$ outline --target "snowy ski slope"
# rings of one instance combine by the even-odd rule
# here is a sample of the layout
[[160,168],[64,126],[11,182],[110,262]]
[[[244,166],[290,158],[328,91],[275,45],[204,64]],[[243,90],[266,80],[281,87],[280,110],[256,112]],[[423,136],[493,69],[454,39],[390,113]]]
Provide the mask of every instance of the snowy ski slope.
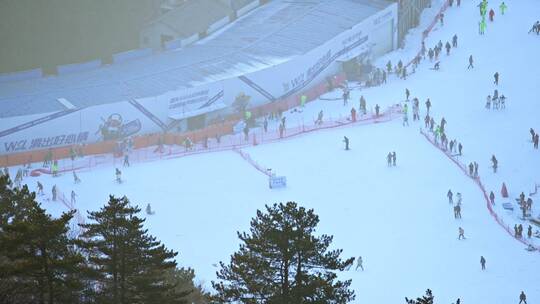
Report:
[[[179,264],[194,268],[200,281],[210,288],[209,280],[215,279],[216,262],[225,261],[239,247],[235,231],[246,231],[256,210],[268,204],[293,200],[306,207],[314,208],[321,220],[318,232],[334,235],[334,247],[344,249],[344,256],[363,256],[365,272],[351,270],[340,275],[344,278],[352,278],[357,297],[356,303],[401,303],[405,296],[417,297],[427,288],[433,289],[437,303],[453,303],[459,296],[463,303],[517,303],[520,290],[526,291],[529,304],[540,301],[540,253],[524,251],[524,246],[506,233],[488,213],[483,195],[475,184],[418,132],[424,122],[411,122],[410,127],[403,127],[400,120],[372,125],[359,125],[317,132],[276,143],[255,146],[243,150],[257,162],[288,178],[288,188],[276,190],[268,189],[266,177],[232,151],[198,155],[177,159],[136,164],[123,170],[124,184],[114,183],[114,167],[100,167],[79,174],[83,183],[74,185],[70,173],[53,179],[44,175],[38,178],[48,190],[56,183],[66,195],[74,188],[78,196],[76,206],[82,211],[98,209],[106,202],[109,194],[124,195],[143,208],[149,202],[156,214],[147,218],[148,229],[170,248],[179,251]],[[426,41],[426,47],[431,47],[440,40],[445,44],[455,34],[459,35],[458,48],[440,56],[441,71],[432,71],[429,61],[423,61],[414,74],[403,80],[390,76],[388,84],[374,88],[352,91],[352,100],[346,108],[341,101],[320,100],[309,103],[303,113],[287,114],[289,123],[313,121],[321,108],[327,116],[346,116],[363,94],[370,109],[377,103],[383,108],[403,101],[405,88],[420,99],[420,117],[425,115],[425,99],[431,98],[436,123],[444,116],[448,122],[446,129],[450,139],[458,139],[464,146],[463,163],[478,161],[483,183],[497,194],[495,210],[510,225],[524,223],[519,218],[519,210],[509,213],[501,208],[502,202],[513,202],[522,190],[527,196],[535,182],[540,183],[540,150],[533,150],[528,128],[540,131],[540,76],[537,55],[540,50],[540,37],[526,33],[540,15],[540,2],[532,0],[507,1],[508,11],[504,16],[499,16],[499,0],[489,1],[496,11],[495,22],[488,24],[486,35],[478,36],[479,11],[474,1],[463,0],[460,8],[450,7],[445,13],[445,26],[437,25]],[[432,7],[424,12],[419,29],[411,31],[404,49],[391,53],[375,63],[382,68],[389,59],[408,61],[418,50],[422,31],[432,19],[442,4],[442,0],[435,0]],[[485,97],[495,89],[492,75],[497,71],[501,74],[498,91],[508,97],[505,111],[485,110]],[[463,193],[462,220],[456,220],[446,197],[448,189]],[[66,209],[61,203],[48,201],[49,194],[40,198],[54,215]],[[385,156],[390,151],[397,152],[397,167],[387,167]],[[492,153],[499,159],[499,171],[494,175],[489,167]],[[510,199],[500,198],[501,182],[508,184]],[[539,216],[540,193],[534,197],[533,216]],[[342,136],[350,137],[352,151],[343,151]],[[475,58],[475,69],[467,70],[469,54]],[[465,229],[466,240],[457,240],[459,226]],[[487,271],[480,270],[480,255],[487,259]],[[323,98],[339,97],[341,93],[335,90]],[[36,178],[27,178],[27,182],[34,188]]]

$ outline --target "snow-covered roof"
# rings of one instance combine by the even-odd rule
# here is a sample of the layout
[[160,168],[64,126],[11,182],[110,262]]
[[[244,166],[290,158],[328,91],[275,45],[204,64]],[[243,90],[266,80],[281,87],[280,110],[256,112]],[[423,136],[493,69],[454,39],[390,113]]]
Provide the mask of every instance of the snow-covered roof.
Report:
[[117,102],[132,99],[159,95],[171,90],[224,79],[256,71],[286,61],[295,56],[301,55],[322,44],[331,38],[359,23],[367,17],[388,6],[391,3],[383,0],[275,0],[265,5],[236,21],[218,34],[210,36],[205,40],[183,49],[163,52],[150,56],[81,72],[30,80],[0,83],[0,118],[65,110],[65,106],[57,100],[61,98],[80,108],[95,105]]

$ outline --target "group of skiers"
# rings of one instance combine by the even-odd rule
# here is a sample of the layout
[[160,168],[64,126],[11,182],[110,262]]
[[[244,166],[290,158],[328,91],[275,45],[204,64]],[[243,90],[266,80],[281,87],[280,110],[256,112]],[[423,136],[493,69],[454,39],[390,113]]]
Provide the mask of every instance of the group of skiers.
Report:
[[[481,20],[479,22],[479,34],[481,35],[485,34],[486,26],[487,28],[486,16],[488,17],[490,22],[494,22],[495,13],[494,9],[490,8],[488,12],[488,1],[486,0],[482,0],[479,4],[478,6],[480,11]],[[502,1],[499,6],[499,10],[501,15],[504,15],[507,9],[507,6],[504,1]]]
[[[514,225],[514,237],[518,238],[522,238],[523,236],[523,228],[522,224],[516,225],[518,224]],[[531,238],[532,236],[532,227],[533,226],[529,225],[527,230],[527,234],[528,238]]]
[[531,140],[531,141],[533,144],[534,149],[538,149],[539,139],[539,134],[535,132],[536,131],[532,128],[530,128]]
[[[499,94],[498,89],[494,89],[493,96],[492,95],[488,95],[486,99],[486,103],[485,108],[488,109],[505,109],[506,101],[506,97],[502,93],[499,97]],[[499,83],[499,76],[500,76],[498,72],[495,72],[493,76],[494,80],[493,82],[497,87]]]
[[523,218],[525,219],[529,214],[528,212],[533,210],[532,209],[533,201],[531,197],[528,197],[526,201],[525,198],[525,194],[522,192],[519,197],[518,202],[519,206],[522,211]]
[[468,166],[469,171],[469,175],[475,179],[479,177],[478,170],[479,166],[477,162],[470,162]]
[[[456,203],[453,208],[454,214],[454,218],[459,219],[457,218],[461,219],[461,210],[462,200],[462,196],[460,192],[457,192],[456,195]],[[447,193],[448,201],[449,199],[449,204],[454,204],[453,195],[453,191],[452,193],[451,188]]]
[[389,152],[386,157],[387,161],[387,165],[388,167],[392,166],[396,166],[396,162],[397,158],[396,156],[396,152],[395,151],[393,152]]

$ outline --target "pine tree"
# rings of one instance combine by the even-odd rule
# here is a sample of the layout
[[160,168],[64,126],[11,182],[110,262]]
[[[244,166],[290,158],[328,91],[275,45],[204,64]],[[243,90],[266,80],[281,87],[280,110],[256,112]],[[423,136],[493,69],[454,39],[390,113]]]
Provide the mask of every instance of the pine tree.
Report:
[[0,177],[0,242],[0,303],[68,303],[79,302],[82,290],[82,284],[76,275],[84,263],[84,259],[77,251],[73,245],[73,241],[68,237],[69,229],[69,222],[73,216],[73,212],[65,213],[59,218],[53,218],[45,212],[35,200],[35,193],[29,192],[26,185],[20,188],[11,188],[10,182],[4,177]]
[[95,280],[96,289],[95,300],[101,303],[127,304],[146,303],[183,303],[185,294],[177,292],[174,285],[168,284],[165,278],[165,272],[176,267],[175,257],[177,253],[167,249],[143,228],[144,220],[136,215],[141,211],[138,207],[131,206],[127,197],[117,198],[110,196],[109,203],[98,211],[89,213],[89,219],[94,222],[80,226],[85,230],[81,236],[81,244],[88,256],[90,265],[95,270],[89,278]]
[[266,206],[266,212],[258,210],[256,217],[251,220],[250,233],[237,233],[241,243],[239,250],[233,254],[229,266],[220,261],[220,269],[216,274],[220,281],[211,283],[216,290],[215,301],[223,302],[294,304],[303,303],[347,303],[355,298],[354,291],[349,290],[351,281],[338,281],[335,271],[342,271],[354,262],[354,257],[343,261],[340,257],[342,250],[328,250],[334,237],[326,235],[314,236],[319,219],[312,209],[308,210],[291,202]]
[[406,303],[409,304],[433,304],[434,302],[434,297],[431,290],[429,289],[427,289],[425,295],[421,297],[418,297],[416,300],[412,299],[408,299],[406,296],[405,299]]

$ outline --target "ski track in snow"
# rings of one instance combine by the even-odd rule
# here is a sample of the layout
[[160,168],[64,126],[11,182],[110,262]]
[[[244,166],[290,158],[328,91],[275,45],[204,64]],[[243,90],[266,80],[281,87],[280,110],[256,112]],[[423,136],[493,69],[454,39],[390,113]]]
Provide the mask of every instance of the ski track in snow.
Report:
[[[463,303],[517,303],[520,290],[524,290],[530,303],[540,302],[540,255],[524,251],[523,245],[509,236],[488,214],[484,198],[477,186],[417,132],[424,122],[411,122],[409,127],[402,127],[399,119],[385,124],[359,125],[316,132],[281,142],[242,149],[257,162],[288,178],[288,188],[269,190],[267,178],[232,151],[196,155],[175,159],[135,164],[123,170],[124,184],[115,184],[113,167],[100,167],[78,174],[83,182],[74,186],[70,173],[54,179],[44,176],[37,178],[44,184],[47,195],[39,198],[48,211],[56,216],[66,209],[62,204],[47,200],[52,185],[57,184],[66,195],[74,188],[78,196],[77,206],[83,214],[88,210],[98,210],[107,200],[109,194],[124,195],[143,208],[150,202],[157,215],[147,217],[147,227],[168,247],[180,252],[178,259],[180,265],[194,267],[198,279],[209,288],[217,269],[211,265],[228,259],[238,247],[237,231],[248,231],[250,219],[266,204],[293,200],[306,207],[313,208],[320,217],[319,233],[334,235],[334,248],[344,248],[343,257],[362,255],[366,272],[344,271],[339,277],[353,279],[352,287],[357,293],[356,303],[401,303],[407,297],[418,297],[428,288],[432,288],[437,303],[453,303],[459,296]],[[510,202],[522,192],[529,193],[535,181],[540,183],[540,150],[533,150],[528,131],[531,127],[540,132],[539,63],[535,60],[540,49],[540,37],[526,34],[540,14],[540,3],[532,0],[509,2],[506,16],[499,16],[498,1],[489,1],[496,12],[495,23],[488,22],[485,36],[478,36],[478,3],[463,0],[460,8],[450,7],[445,13],[445,27],[437,25],[425,41],[428,49],[440,40],[445,43],[458,34],[458,48],[440,55],[441,71],[430,70],[433,63],[424,60],[414,74],[403,81],[391,76],[387,85],[352,92],[348,107],[342,107],[342,100],[309,102],[302,113],[287,114],[288,124],[299,124],[303,121],[314,121],[321,108],[327,117],[345,117],[363,94],[371,110],[377,102],[383,109],[404,100],[405,87],[420,100],[421,118],[425,115],[424,101],[430,97],[436,123],[445,116],[449,139],[458,139],[464,146],[463,163],[477,161],[480,165],[479,173],[487,190],[496,193],[495,211],[509,224],[520,223],[518,209],[512,215],[500,208],[503,202]],[[391,53],[375,62],[382,68],[388,60],[407,62],[417,52],[421,34],[443,2],[436,0],[423,14],[419,28],[412,30],[406,40],[406,47]],[[507,96],[507,110],[491,111],[484,109],[485,97],[494,91],[493,73],[500,72],[499,94]],[[462,220],[455,220],[446,197],[448,189],[463,194]],[[397,152],[397,167],[387,168],[385,157],[390,150]],[[492,174],[490,158],[494,153],[499,161],[498,174]],[[507,183],[510,199],[502,199],[499,194],[502,182]],[[343,151],[342,136],[349,137],[352,151]],[[540,196],[536,194],[533,216],[539,215]],[[457,241],[459,226],[465,229],[466,241]],[[474,70],[466,70],[470,54],[475,58]],[[480,255],[487,259],[487,271],[480,270]],[[335,90],[321,97],[337,97],[342,94]],[[26,178],[26,182],[34,189],[36,178]]]

